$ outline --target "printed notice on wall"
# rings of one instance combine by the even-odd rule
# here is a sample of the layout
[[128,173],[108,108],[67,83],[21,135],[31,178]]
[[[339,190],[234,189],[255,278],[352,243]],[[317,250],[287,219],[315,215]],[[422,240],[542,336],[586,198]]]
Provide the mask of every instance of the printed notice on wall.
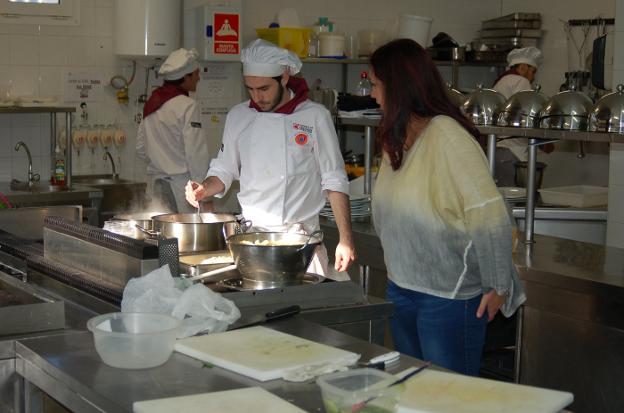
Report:
[[102,92],[104,84],[102,74],[94,71],[87,71],[75,72],[69,71],[65,73],[65,79],[64,102],[96,102],[102,100]]
[[213,51],[214,55],[235,55],[239,54],[240,40],[240,15],[237,13],[214,13],[214,36]]

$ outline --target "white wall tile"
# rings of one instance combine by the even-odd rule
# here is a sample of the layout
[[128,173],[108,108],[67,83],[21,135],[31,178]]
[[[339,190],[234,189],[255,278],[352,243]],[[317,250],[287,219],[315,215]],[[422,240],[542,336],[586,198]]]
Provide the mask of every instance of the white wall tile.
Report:
[[624,248],[624,224],[620,223],[613,222],[609,222],[607,226],[607,231],[606,244],[613,247]]
[[12,114],[11,117],[11,128],[33,128],[42,126],[41,114]]
[[95,9],[95,36],[113,36],[113,27],[114,23],[113,18],[113,8],[110,7],[102,8],[99,7]]
[[95,50],[94,46],[95,40],[91,37],[67,37],[68,57],[68,66],[78,66],[82,67],[95,65]]
[[68,64],[68,49],[69,49],[66,36],[56,36],[48,35],[48,36],[39,36],[39,50],[40,56],[39,61],[41,66],[63,66]]
[[[0,34],[0,65],[7,65],[11,63],[10,54],[9,35],[5,34]],[[0,79],[1,82],[3,80],[1,79]]]
[[39,44],[37,36],[29,35],[9,35],[10,59],[10,63],[13,65],[39,65]]
[[19,66],[13,65],[9,67],[9,78],[12,82],[13,88],[13,96],[29,96],[38,95],[38,84],[39,68],[36,66]]
[[[11,139],[12,145],[15,149],[16,144],[21,141],[25,143],[30,151],[31,156],[42,156],[41,131],[39,127],[23,127],[17,128],[13,127],[11,131]],[[22,148],[13,156],[17,158],[22,157],[26,157],[26,151]]]
[[80,7],[80,23],[75,26],[66,26],[66,33],[71,36],[91,36],[95,35],[95,7]]
[[40,35],[40,29],[42,26],[34,24],[11,24],[7,26],[10,34],[36,35]]
[[60,103],[63,95],[63,81],[64,81],[62,68],[58,67],[40,67],[39,72],[39,95],[46,97],[55,95]]
[[4,157],[0,157],[0,182],[9,182],[12,178],[12,158],[10,157],[6,157],[2,156]]
[[610,156],[609,165],[609,185],[624,186],[624,144],[611,144]]
[[105,67],[109,68],[116,65],[116,58],[113,49],[113,40],[110,36],[108,37],[98,37],[94,39],[95,53],[95,65],[100,68]]

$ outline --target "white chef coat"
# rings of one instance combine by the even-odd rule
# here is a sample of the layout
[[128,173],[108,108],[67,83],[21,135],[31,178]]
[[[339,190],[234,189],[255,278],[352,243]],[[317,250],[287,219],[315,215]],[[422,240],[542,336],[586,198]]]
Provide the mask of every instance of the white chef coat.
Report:
[[203,132],[198,105],[194,99],[184,95],[179,95],[169,100],[155,112],[144,118],[139,127],[137,138],[136,150],[139,157],[148,161],[147,171],[152,179],[165,178],[169,181],[173,191],[179,211],[187,210],[189,206],[185,199],[184,185],[190,179],[202,182],[206,172],[206,161],[210,159],[207,138]]
[[307,100],[297,106],[293,114],[261,112],[249,107],[249,101],[234,106],[227,116],[222,146],[217,158],[212,160],[207,175],[217,177],[225,184],[225,190],[215,196],[220,197],[226,193],[235,179],[240,180],[240,190],[238,197],[245,218],[251,220],[254,226],[272,227],[302,222],[307,233],[319,228],[318,214],[325,204],[327,190],[348,193],[349,186],[334,126],[329,111],[320,104]]
[[[506,99],[518,92],[532,89],[531,84],[526,77],[515,74],[507,74],[500,79],[493,87],[493,89],[504,95]],[[497,142],[497,148],[508,148],[520,161],[527,161],[527,140],[523,138],[510,138]]]

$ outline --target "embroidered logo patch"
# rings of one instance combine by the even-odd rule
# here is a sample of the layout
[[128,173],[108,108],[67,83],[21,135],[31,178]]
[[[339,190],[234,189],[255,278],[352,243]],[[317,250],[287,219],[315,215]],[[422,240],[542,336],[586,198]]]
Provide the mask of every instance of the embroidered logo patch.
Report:
[[313,129],[313,127],[297,123],[293,123],[293,129],[310,134],[312,133]]
[[307,144],[308,140],[308,135],[304,133],[300,133],[295,136],[295,143],[302,146]]

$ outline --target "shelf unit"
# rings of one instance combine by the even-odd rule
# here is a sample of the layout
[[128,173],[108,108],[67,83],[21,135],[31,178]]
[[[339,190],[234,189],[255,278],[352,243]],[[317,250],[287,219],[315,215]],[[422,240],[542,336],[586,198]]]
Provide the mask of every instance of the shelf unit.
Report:
[[[488,126],[477,126],[478,131],[487,136],[487,154],[490,171],[493,176],[495,172],[495,153],[497,136],[527,137],[528,153],[527,178],[526,188],[527,200],[525,211],[525,243],[530,246],[534,241],[534,232],[536,180],[537,147],[549,142],[562,140],[571,141],[607,143],[624,143],[624,134],[609,132],[597,132],[508,127]],[[373,118],[352,118],[340,117],[339,122],[343,125],[364,126],[365,142],[365,194],[370,194],[372,182],[371,164],[372,158],[374,129],[379,125],[379,119]]]
[[52,160],[55,155],[57,131],[56,114],[61,113],[65,113],[66,140],[67,144],[66,149],[66,160],[65,164],[66,172],[66,186],[71,189],[72,179],[72,138],[72,114],[76,111],[76,107],[70,107],[52,106],[48,107],[42,106],[9,106],[5,107],[0,107],[0,114],[41,114],[50,113],[50,156]]

